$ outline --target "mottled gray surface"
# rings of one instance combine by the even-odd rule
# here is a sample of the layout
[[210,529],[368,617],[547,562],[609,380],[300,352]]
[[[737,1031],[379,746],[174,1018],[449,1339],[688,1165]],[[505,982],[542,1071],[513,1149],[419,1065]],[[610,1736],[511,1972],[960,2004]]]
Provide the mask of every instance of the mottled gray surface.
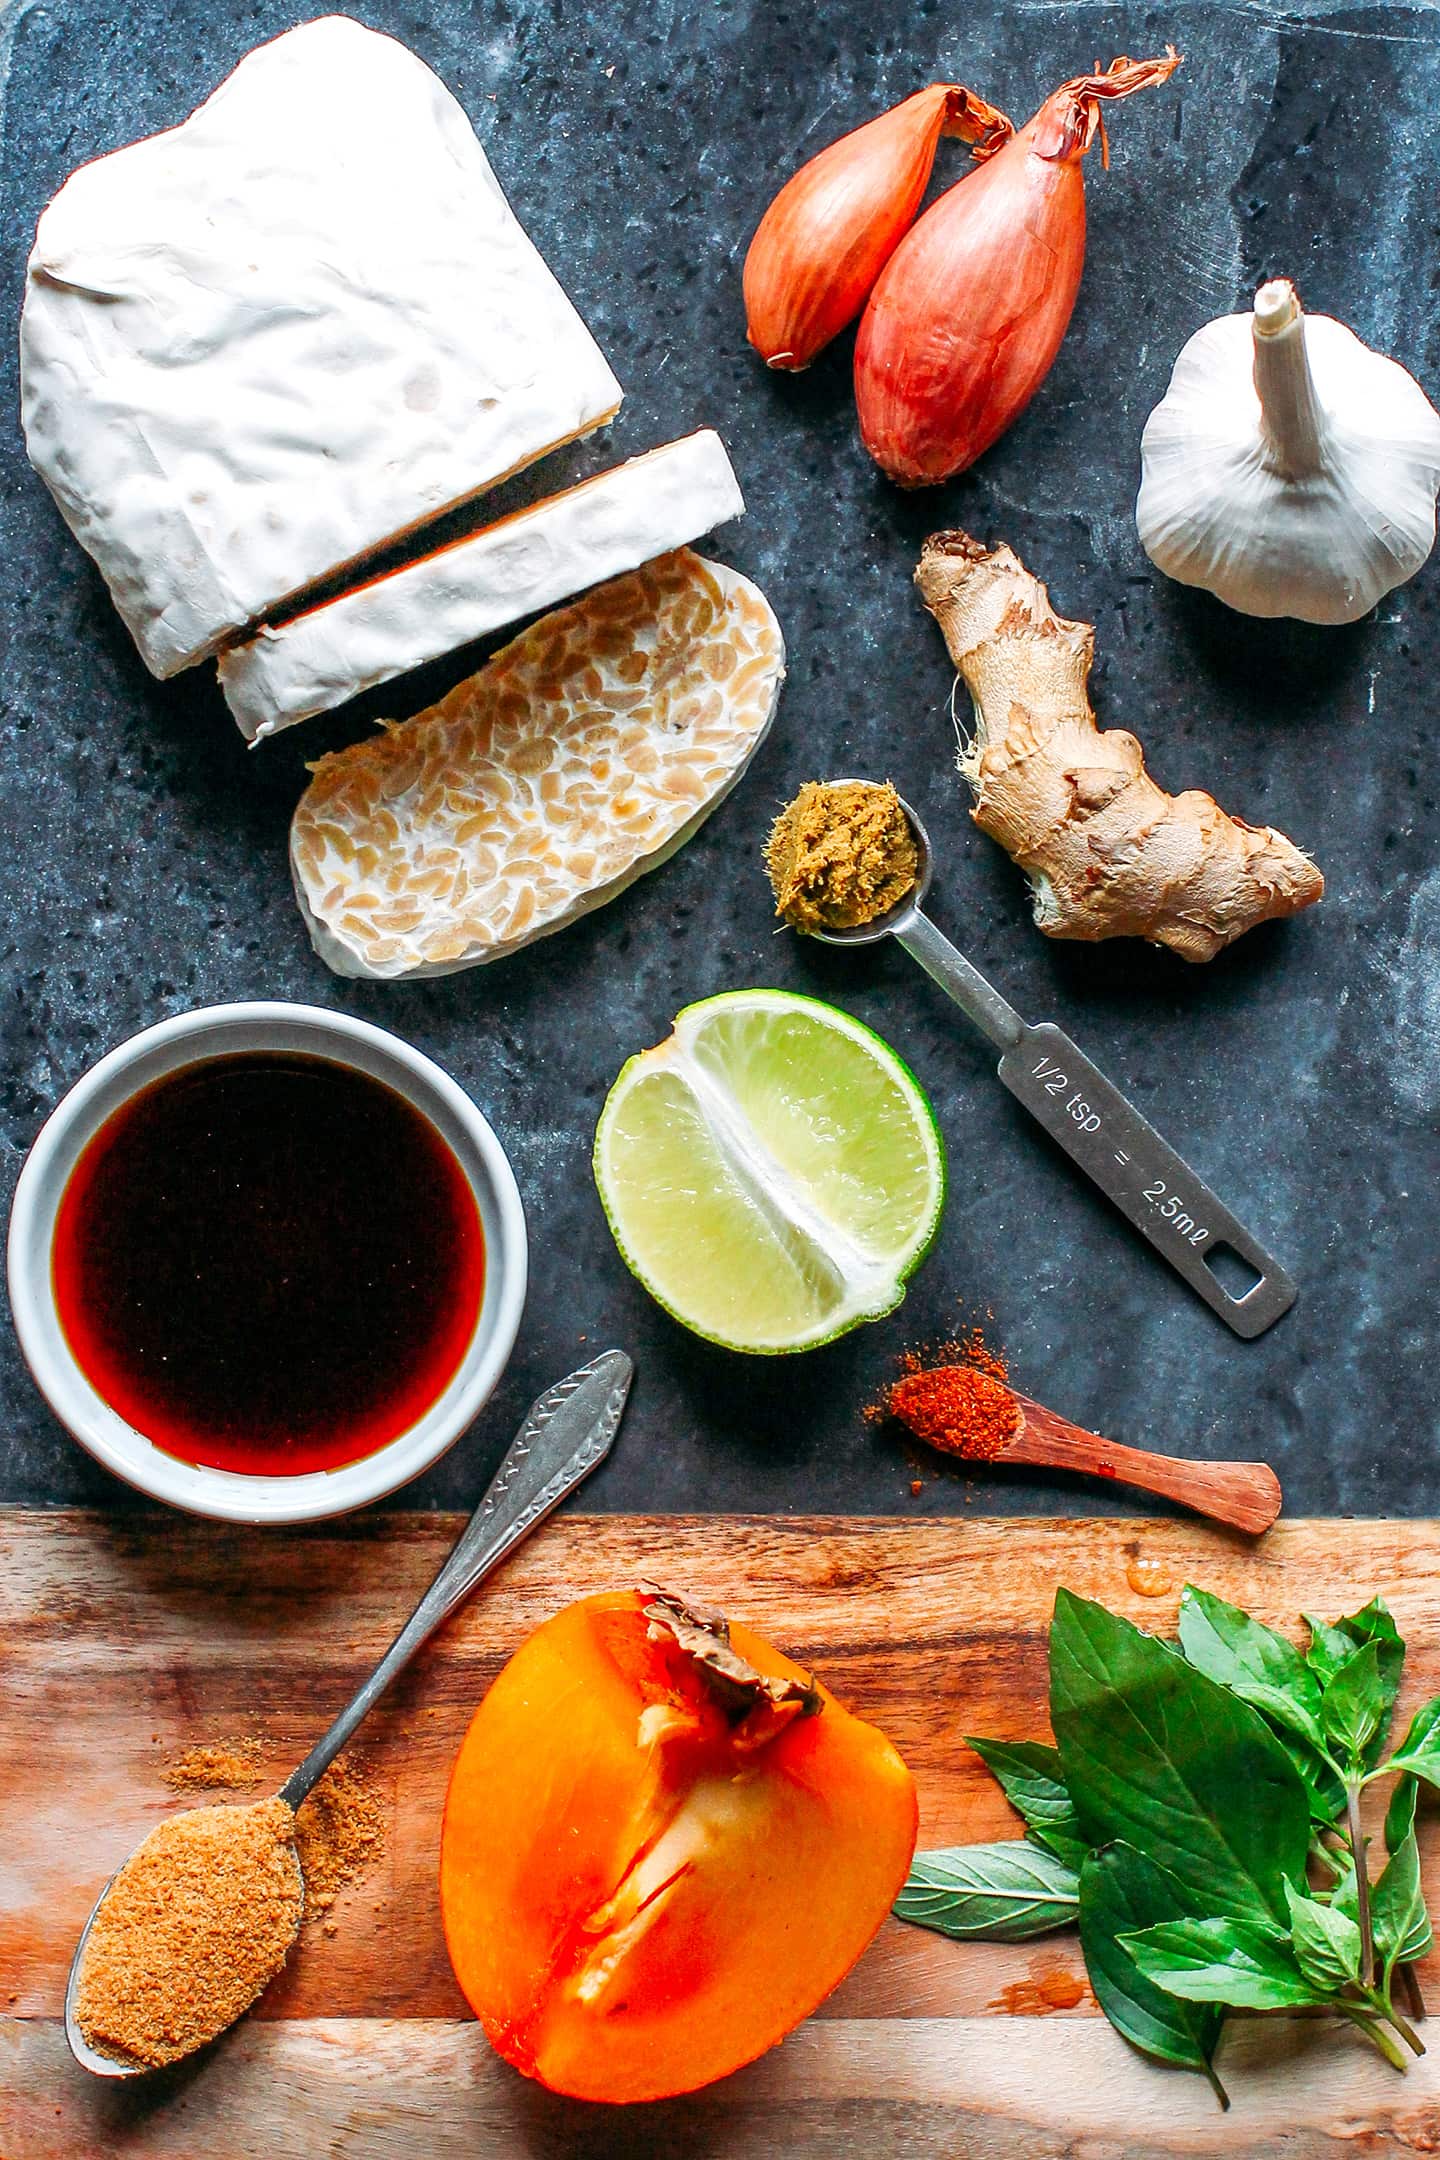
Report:
[[[265,994],[335,1005],[399,1029],[461,1077],[509,1144],[530,1215],[534,1288],[516,1359],[484,1422],[408,1499],[470,1502],[528,1397],[593,1345],[628,1345],[641,1375],[620,1449],[589,1492],[604,1508],[1113,1509],[1116,1496],[985,1477],[909,1490],[910,1461],[859,1414],[901,1348],[987,1310],[1027,1390],[1117,1438],[1191,1454],[1268,1454],[1296,1511],[1422,1513],[1440,1509],[1434,1223],[1440,1071],[1440,904],[1432,722],[1438,566],[1350,632],[1263,627],[1165,583],[1140,554],[1131,516],[1140,428],[1186,335],[1276,272],[1436,386],[1440,381],[1436,272],[1440,16],[1432,7],[981,5],[570,0],[377,0],[356,12],[410,42],[460,94],[527,224],[595,329],[629,393],[613,435],[569,457],[579,473],[706,422],[729,442],[751,506],[722,551],[766,588],[788,633],[793,667],[774,734],[743,787],[672,865],[561,937],[495,967],[415,989],[342,985],[311,955],[287,886],[284,837],[307,757],[357,735],[373,713],[414,711],[464,670],[451,661],[250,755],[202,673],[157,687],[21,453],[8,334],[0,432],[4,604],[3,1143],[7,1188],[47,1109],[96,1055],[145,1023],[197,1003]],[[1057,80],[1117,51],[1157,51],[1172,36],[1187,57],[1177,79],[1112,113],[1113,169],[1089,159],[1090,259],[1073,332],[1032,411],[968,478],[924,498],[899,498],[868,466],[852,429],[848,339],[806,379],[768,378],[743,343],[738,266],[767,196],[801,156],[932,77],[960,77],[1023,119]],[[769,982],[830,996],[886,1033],[930,1089],[951,1149],[952,1193],[941,1239],[900,1313],[801,1363],[737,1360],[686,1339],[629,1279],[612,1248],[587,1171],[593,1119],[618,1065],[696,997]],[[949,665],[908,581],[922,535],[950,522],[1012,542],[1068,612],[1097,622],[1101,718],[1137,731],[1167,784],[1196,784],[1310,845],[1330,879],[1324,907],[1197,970],[1135,946],[1057,947],[1032,930],[1018,874],[970,825],[952,761]],[[756,858],[766,818],[800,779],[829,771],[889,773],[928,819],[941,861],[933,911],[1028,1015],[1065,1024],[1295,1270],[1299,1307],[1259,1344],[1234,1341],[1034,1130],[992,1079],[984,1048],[899,955],[841,956],[773,934]],[[14,322],[35,214],[76,162],[180,119],[250,45],[298,20],[294,6],[13,4],[0,9],[6,321]],[[7,1336],[0,1344],[0,1490],[12,1498],[120,1502],[126,1496],[53,1425]]]

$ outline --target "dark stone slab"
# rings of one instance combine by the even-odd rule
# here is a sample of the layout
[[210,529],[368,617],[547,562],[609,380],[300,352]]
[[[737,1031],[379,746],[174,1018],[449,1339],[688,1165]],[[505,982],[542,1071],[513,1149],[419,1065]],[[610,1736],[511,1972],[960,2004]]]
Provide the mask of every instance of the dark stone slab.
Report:
[[[558,5],[435,1],[358,10],[416,47],[460,94],[522,216],[595,329],[629,392],[618,427],[566,461],[578,474],[707,422],[729,442],[751,506],[721,552],[764,584],[787,630],[792,669],[775,732],[744,786],[672,865],[562,936],[493,968],[415,988],[343,985],[312,956],[287,886],[285,832],[307,758],[357,735],[376,713],[417,710],[481,655],[468,654],[249,754],[203,672],[156,686],[21,452],[7,335],[0,440],[4,599],[1,1138],[7,1189],[46,1110],[99,1053],[146,1023],[200,1002],[276,995],[363,1013],[417,1041],[469,1087],[512,1150],[533,1232],[534,1287],[517,1357],[484,1421],[407,1500],[471,1502],[530,1395],[593,1348],[618,1341],[636,1353],[641,1377],[622,1445],[589,1493],[605,1509],[1113,1510],[1117,1496],[1000,1476],[917,1475],[894,1436],[861,1417],[901,1349],[984,1315],[1026,1390],[1117,1438],[1183,1453],[1269,1456],[1294,1512],[1419,1513],[1440,1510],[1434,1212],[1440,1099],[1440,893],[1434,775],[1437,568],[1345,633],[1249,624],[1162,581],[1138,550],[1131,513],[1140,429],[1185,335],[1277,271],[1435,386],[1440,374],[1434,283],[1440,24],[1421,8],[943,8],[933,3]],[[847,340],[805,379],[770,379],[744,347],[738,268],[759,211],[798,158],[930,78],[957,74],[1023,119],[1058,79],[1116,51],[1158,49],[1172,32],[1187,56],[1175,83],[1112,114],[1113,169],[1090,157],[1090,263],[1072,334],[1031,412],[968,478],[926,497],[899,497],[871,470],[854,437]],[[687,1339],[634,1286],[614,1252],[588,1174],[594,1116],[620,1064],[694,998],[766,982],[829,996],[883,1031],[929,1087],[949,1141],[953,1188],[940,1242],[899,1313],[800,1363],[738,1360]],[[1020,878],[971,824],[953,760],[949,665],[908,581],[922,535],[953,522],[1012,542],[1068,612],[1097,622],[1102,720],[1136,730],[1168,785],[1196,784],[1310,845],[1330,879],[1321,911],[1256,934],[1205,970],[1138,948],[1049,945],[1030,927]],[[1058,1018],[1295,1270],[1299,1307],[1258,1344],[1234,1341],[1033,1129],[994,1081],[984,1047],[899,953],[846,957],[773,934],[757,858],[764,823],[799,780],[832,771],[890,774],[928,819],[940,859],[935,915],[1029,1016]],[[250,46],[296,19],[270,0],[236,11],[180,0],[138,10],[20,3],[2,24],[5,318],[13,324],[34,217],[76,162],[182,118]],[[49,1419],[7,1334],[0,1341],[0,1492],[14,1500],[126,1500]]]

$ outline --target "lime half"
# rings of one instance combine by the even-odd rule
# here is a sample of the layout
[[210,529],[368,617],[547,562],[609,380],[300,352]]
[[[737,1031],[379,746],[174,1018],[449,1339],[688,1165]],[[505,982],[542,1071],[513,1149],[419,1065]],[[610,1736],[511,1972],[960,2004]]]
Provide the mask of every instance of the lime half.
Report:
[[943,1145],[927,1100],[907,1066],[873,1031],[826,1003],[774,989],[723,994],[682,1010],[667,1041],[627,1062],[606,1100],[597,1129],[594,1164],[599,1193],[621,1253],[634,1274],[663,1306],[693,1331],[730,1348],[771,1354],[811,1348],[894,1308],[935,1234],[946,1190]]

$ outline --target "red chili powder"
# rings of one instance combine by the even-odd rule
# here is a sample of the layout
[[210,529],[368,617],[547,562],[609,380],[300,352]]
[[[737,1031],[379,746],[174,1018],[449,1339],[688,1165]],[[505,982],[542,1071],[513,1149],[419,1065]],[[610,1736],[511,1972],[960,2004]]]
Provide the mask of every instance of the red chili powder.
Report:
[[1015,1436],[1021,1421],[1020,1407],[1008,1385],[1005,1359],[986,1344],[979,1328],[974,1326],[962,1340],[943,1345],[938,1355],[955,1361],[926,1365],[913,1353],[902,1360],[903,1376],[889,1388],[884,1407],[923,1441],[938,1450],[973,1460],[990,1461],[1003,1454]]

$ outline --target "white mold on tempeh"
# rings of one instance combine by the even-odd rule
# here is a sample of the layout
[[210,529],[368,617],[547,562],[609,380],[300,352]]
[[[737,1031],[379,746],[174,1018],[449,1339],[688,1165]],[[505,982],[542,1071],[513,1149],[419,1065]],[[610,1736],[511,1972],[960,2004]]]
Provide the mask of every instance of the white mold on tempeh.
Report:
[[511,210],[464,111],[430,69],[402,45],[343,16],[325,16],[257,48],[184,124],[78,168],[41,216],[28,270],[21,334],[22,404],[28,450],[72,530],[98,564],[148,666],[159,677],[177,673],[312,585],[614,416],[622,392],[592,337]]

